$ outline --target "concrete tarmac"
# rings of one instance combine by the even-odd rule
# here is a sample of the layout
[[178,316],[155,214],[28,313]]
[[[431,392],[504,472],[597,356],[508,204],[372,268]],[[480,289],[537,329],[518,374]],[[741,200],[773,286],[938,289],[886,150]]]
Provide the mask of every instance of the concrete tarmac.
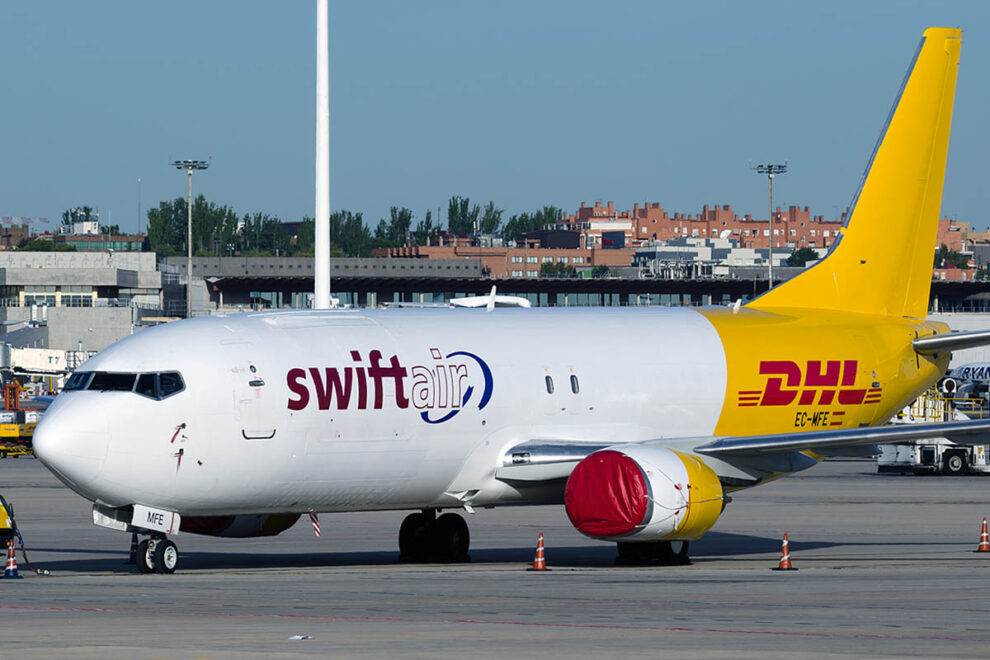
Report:
[[[990,514],[990,477],[926,477],[877,475],[872,460],[833,461],[764,486],[737,493],[713,530],[691,546],[693,564],[685,567],[616,567],[614,546],[584,539],[569,524],[561,507],[501,508],[466,516],[472,532],[472,562],[464,565],[397,565],[396,535],[404,513],[323,514],[321,538],[316,538],[306,517],[278,538],[239,540],[177,535],[181,561],[176,575],[139,575],[126,561],[130,536],[92,526],[89,503],[65,489],[33,458],[0,460],[0,491],[13,505],[33,567],[52,571],[47,577],[32,574],[17,553],[22,580],[0,581],[0,656],[95,658],[243,658],[389,656],[436,658],[595,656],[687,658],[970,657],[990,654],[990,553],[975,554],[982,517]],[[549,573],[527,572],[540,531],[545,535]],[[783,533],[788,531],[795,572],[775,572]]]

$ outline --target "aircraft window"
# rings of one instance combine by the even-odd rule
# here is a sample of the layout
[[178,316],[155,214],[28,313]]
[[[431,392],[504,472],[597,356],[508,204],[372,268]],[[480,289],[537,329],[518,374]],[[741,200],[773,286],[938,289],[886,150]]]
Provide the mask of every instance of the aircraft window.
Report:
[[92,372],[74,372],[69,378],[63,387],[63,391],[84,390],[89,382]]
[[136,393],[155,399],[158,398],[157,374],[149,373],[139,375],[135,389]]
[[164,398],[172,395],[184,389],[184,384],[181,375],[177,372],[165,372],[158,375],[159,383],[159,397]]
[[120,373],[94,372],[92,379],[87,388],[88,390],[107,391],[130,391],[133,389],[136,377],[136,373]]
[[577,394],[579,393],[579,384],[577,376],[572,374],[570,377],[570,384],[572,393]]
[[553,394],[554,390],[553,380],[551,376],[547,375],[545,378],[546,389],[548,394]]

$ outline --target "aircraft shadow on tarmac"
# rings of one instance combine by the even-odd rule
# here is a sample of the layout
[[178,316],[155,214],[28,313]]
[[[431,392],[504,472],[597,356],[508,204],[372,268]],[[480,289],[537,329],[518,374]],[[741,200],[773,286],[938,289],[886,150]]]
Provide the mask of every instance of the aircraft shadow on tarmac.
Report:
[[[304,553],[264,552],[180,552],[179,571],[264,569],[277,568],[363,567],[398,565],[397,552],[391,549],[382,551],[354,552],[308,552]],[[696,563],[745,559],[750,555],[773,555],[781,550],[780,538],[718,532],[713,532],[691,545],[691,560]],[[63,548],[32,548],[36,567],[56,572],[136,572],[135,566],[125,564],[126,552],[78,549],[72,550],[74,554],[98,554],[103,556],[60,560],[38,559],[44,555],[71,552]],[[615,566],[616,550],[612,544],[555,547],[548,538],[546,552],[548,565],[564,568],[586,568]],[[471,564],[477,566],[511,563],[526,564],[533,562],[535,547],[512,547],[508,548],[479,548],[471,551]],[[790,539],[791,553],[833,547],[916,545],[912,542],[845,542],[803,541]],[[443,566],[439,563],[426,565]]]

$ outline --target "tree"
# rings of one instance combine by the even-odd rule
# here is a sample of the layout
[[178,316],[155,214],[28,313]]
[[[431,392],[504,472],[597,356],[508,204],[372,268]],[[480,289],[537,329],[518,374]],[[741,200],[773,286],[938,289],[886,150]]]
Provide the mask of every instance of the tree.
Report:
[[390,220],[381,219],[375,231],[375,238],[385,242],[390,246],[400,246],[406,244],[412,220],[413,215],[410,209],[403,207],[401,208],[393,206],[390,210]]
[[111,225],[100,225],[100,234],[106,234],[112,236],[120,235],[120,230],[119,225],[115,224]]
[[553,206],[546,206],[533,213],[524,213],[517,215],[513,215],[505,225],[502,231],[503,237],[508,240],[513,240],[525,233],[542,229],[547,226],[560,222],[563,217],[563,210]]
[[363,221],[362,212],[354,213],[342,210],[331,214],[330,223],[331,256],[367,257],[371,256],[372,242],[372,237],[371,233]]
[[75,251],[78,249],[73,245],[62,243],[55,244],[52,240],[44,239],[32,239],[16,249],[20,251],[39,252],[62,252]]
[[969,265],[968,258],[958,251],[952,250],[943,243],[935,253],[934,262],[934,268],[956,267],[962,269],[968,269]]
[[478,226],[478,230],[480,234],[496,234],[500,231],[502,223],[502,218],[503,210],[495,207],[494,201],[489,201],[482,211]]
[[[288,249],[289,239],[284,233],[280,219],[261,213],[245,214],[241,220],[231,208],[207,201],[202,194],[193,201],[193,216],[192,237],[193,253],[197,255],[231,255],[234,251],[249,252],[257,256],[265,256],[284,253]],[[187,248],[187,206],[185,198],[177,198],[171,202],[165,201],[148,211],[148,236],[151,249],[164,256],[185,255]]]
[[427,209],[424,220],[419,221],[412,233],[412,239],[413,245],[425,245],[429,243],[436,244],[435,235],[439,230],[439,226],[434,226],[432,222],[432,212]]
[[540,275],[541,278],[571,278],[576,277],[576,270],[574,266],[562,263],[549,262],[545,262],[541,264]]
[[90,221],[95,218],[92,207],[88,206],[81,206],[65,210],[62,215],[62,225],[70,227],[76,222]]
[[611,276],[612,272],[610,267],[605,265],[595,265],[592,270],[592,277],[597,279],[600,278],[607,278]]
[[786,265],[789,266],[804,267],[807,261],[820,259],[817,251],[809,247],[800,247],[793,251],[786,261]]
[[294,244],[290,241],[289,249],[289,254],[293,256],[313,256],[315,245],[315,221],[311,218],[307,216],[301,220],[296,231]]
[[[248,256],[275,256],[287,253],[289,238],[283,229],[281,221],[277,218],[264,213],[244,214],[241,223],[242,240]],[[196,212],[194,208],[194,219]]]
[[475,234],[480,211],[480,207],[476,204],[471,207],[469,198],[454,196],[450,198],[448,206],[448,231],[453,234],[463,236]]
[[151,250],[163,256],[175,256],[185,252],[186,238],[186,199],[177,197],[174,201],[160,201],[158,207],[149,209],[147,213],[148,224],[147,233]]

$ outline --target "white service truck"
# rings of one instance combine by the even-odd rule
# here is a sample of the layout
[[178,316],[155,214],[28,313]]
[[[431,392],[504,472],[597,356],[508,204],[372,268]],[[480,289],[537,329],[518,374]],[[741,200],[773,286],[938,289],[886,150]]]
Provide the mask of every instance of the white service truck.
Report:
[[881,452],[878,458],[878,472],[883,473],[961,475],[975,473],[990,473],[990,465],[987,460],[990,455],[990,445],[982,444],[969,446],[957,445],[943,438],[931,438],[908,444],[896,444],[880,445]]
[[[882,473],[959,475],[990,472],[990,437],[987,444],[958,445],[944,438],[935,437],[907,443],[879,445],[878,472]],[[950,398],[941,390],[927,392],[891,420],[892,424],[927,423],[984,416],[986,407],[970,398]]]

